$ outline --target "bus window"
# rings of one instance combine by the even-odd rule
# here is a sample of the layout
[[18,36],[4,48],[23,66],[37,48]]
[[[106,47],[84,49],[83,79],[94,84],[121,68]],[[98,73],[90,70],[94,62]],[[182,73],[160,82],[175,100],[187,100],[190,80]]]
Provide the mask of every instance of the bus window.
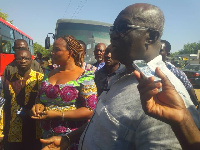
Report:
[[10,38],[14,39],[14,32],[11,28],[10,31]]
[[21,34],[14,30],[15,40],[18,39],[22,39],[22,34]]
[[33,48],[34,47],[29,46],[29,51],[30,51],[32,55],[34,55]]
[[29,39],[29,45],[32,46],[33,46],[33,42],[32,44],[33,41]]
[[27,42],[29,49],[29,50],[33,56],[34,51],[33,53],[33,41],[30,39],[26,37],[24,37],[24,38]]
[[14,39],[12,38],[14,38],[13,34],[13,30],[7,26],[0,22],[0,26],[1,34],[2,35],[6,37]]
[[23,36],[23,38],[27,43],[28,45],[29,43],[28,38],[25,36]]
[[2,40],[2,53],[11,53],[11,48],[12,46],[11,41],[7,40]]
[[30,45],[30,39],[28,39],[27,43],[28,41],[28,45]]

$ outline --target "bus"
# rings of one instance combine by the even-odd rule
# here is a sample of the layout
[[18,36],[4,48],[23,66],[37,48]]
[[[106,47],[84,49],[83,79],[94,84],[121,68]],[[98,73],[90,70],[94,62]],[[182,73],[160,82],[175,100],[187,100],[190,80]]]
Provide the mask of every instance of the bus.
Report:
[[3,72],[5,68],[8,64],[14,60],[14,52],[12,47],[14,46],[14,41],[17,39],[22,39],[26,40],[32,55],[33,55],[33,39],[29,36],[10,23],[6,21],[1,18],[0,19],[0,79],[1,79]]
[[[109,33],[111,24],[95,21],[88,20],[70,19],[58,19],[56,24],[55,33],[53,36],[54,40],[55,40],[64,35],[70,35],[74,36],[77,40],[81,40],[85,42],[87,46],[86,54],[85,59],[86,62],[91,64],[95,62],[94,53],[93,55],[94,48],[97,43],[104,43],[105,45],[109,45],[110,43],[110,38]],[[45,47],[47,50],[50,46],[50,38],[47,33],[47,36],[45,40]],[[48,33],[51,34],[53,33]]]

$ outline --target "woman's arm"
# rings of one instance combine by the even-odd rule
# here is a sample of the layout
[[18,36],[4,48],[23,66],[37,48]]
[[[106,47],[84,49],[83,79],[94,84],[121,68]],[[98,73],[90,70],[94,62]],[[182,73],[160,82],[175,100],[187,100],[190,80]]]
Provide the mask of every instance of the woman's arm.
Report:
[[84,107],[80,107],[82,108],[79,108],[75,110],[65,111],[63,115],[63,113],[59,116],[62,118],[71,119],[75,120],[78,119],[76,120],[85,119],[90,119],[92,117],[93,113],[93,111],[88,109],[89,108]]
[[80,107],[82,108],[79,108],[75,110],[64,111],[62,112],[51,110],[48,111],[44,111],[38,115],[32,116],[33,119],[47,119],[60,118],[64,120],[66,119],[75,120],[81,120],[90,119],[92,117],[93,113],[94,112],[85,107]]

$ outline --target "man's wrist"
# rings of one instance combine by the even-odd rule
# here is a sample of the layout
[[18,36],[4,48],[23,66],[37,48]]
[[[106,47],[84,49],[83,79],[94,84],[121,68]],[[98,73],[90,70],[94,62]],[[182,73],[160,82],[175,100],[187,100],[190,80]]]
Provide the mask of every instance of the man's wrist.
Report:
[[166,123],[170,125],[172,127],[179,127],[184,126],[186,122],[188,122],[189,119],[190,121],[190,115],[191,117],[189,110],[188,112],[187,108],[184,109],[179,111],[183,111],[182,112],[178,114],[178,119],[166,121]]
[[189,111],[187,110],[185,113],[184,119],[180,122],[176,124],[171,125],[172,129],[174,132],[176,136],[181,144],[183,149],[196,149],[193,147],[199,146],[196,144],[200,143],[200,133],[196,125],[195,124],[193,119]]

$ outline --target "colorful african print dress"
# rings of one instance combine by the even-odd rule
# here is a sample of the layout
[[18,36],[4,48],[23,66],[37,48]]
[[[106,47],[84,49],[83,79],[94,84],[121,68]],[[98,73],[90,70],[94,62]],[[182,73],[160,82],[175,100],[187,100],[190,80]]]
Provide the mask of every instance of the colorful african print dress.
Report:
[[[53,110],[63,112],[63,111],[74,110],[81,107],[85,107],[92,111],[95,107],[97,100],[97,89],[94,80],[94,75],[92,71],[85,71],[83,75],[81,75],[78,79],[71,81],[68,82],[64,84],[60,84],[52,85],[52,84],[48,82],[48,78],[44,79],[41,85],[40,98],[41,104],[42,102],[45,106],[45,110]],[[80,127],[88,121],[89,120],[75,121],[72,120],[64,121],[61,119],[52,119],[48,120],[41,121],[41,125],[44,130],[43,138],[45,138],[50,137],[54,135],[62,135],[67,134],[74,130],[75,130]]]

